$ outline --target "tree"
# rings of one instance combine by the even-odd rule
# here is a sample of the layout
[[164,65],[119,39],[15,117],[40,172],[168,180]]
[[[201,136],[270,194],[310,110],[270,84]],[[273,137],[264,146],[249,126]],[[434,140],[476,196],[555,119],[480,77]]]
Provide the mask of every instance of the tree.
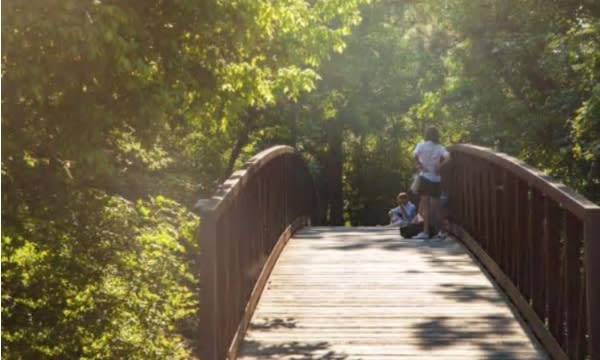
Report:
[[193,356],[198,281],[195,261],[199,250],[194,246],[193,229],[199,219],[189,212],[198,195],[209,194],[232,169],[267,112],[281,100],[297,98],[301,93],[312,90],[317,77],[316,66],[334,50],[340,50],[351,26],[359,21],[358,1],[325,0],[308,3],[301,1],[120,1],[3,1],[2,6],[3,77],[2,248],[3,351],[6,358],[81,358],[104,357],[131,358],[188,358]]

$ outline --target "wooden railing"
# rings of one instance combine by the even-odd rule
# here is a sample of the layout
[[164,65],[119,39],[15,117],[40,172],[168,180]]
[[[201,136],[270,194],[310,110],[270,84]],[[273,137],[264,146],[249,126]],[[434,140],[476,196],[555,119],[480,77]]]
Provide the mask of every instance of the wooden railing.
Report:
[[600,359],[600,208],[539,171],[512,157],[483,148],[469,145],[458,145],[450,147],[452,160],[443,171],[443,184],[449,196],[449,213],[452,231],[461,238],[502,286],[553,358]]
[[276,259],[288,239],[297,228],[307,223],[316,201],[316,195],[312,178],[301,156],[288,146],[277,146],[262,152],[250,160],[243,170],[237,171],[223,184],[212,198],[201,201],[201,224],[199,233],[201,249],[202,272],[200,276],[201,284],[201,360],[234,359],[252,313]]

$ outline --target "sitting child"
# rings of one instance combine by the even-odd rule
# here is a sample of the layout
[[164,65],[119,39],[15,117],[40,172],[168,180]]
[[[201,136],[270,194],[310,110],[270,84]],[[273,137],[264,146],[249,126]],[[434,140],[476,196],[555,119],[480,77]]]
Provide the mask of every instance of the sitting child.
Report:
[[416,207],[413,203],[409,201],[407,193],[401,192],[396,198],[398,206],[390,210],[388,214],[390,217],[390,224],[387,226],[398,226],[403,227],[408,225],[413,222],[416,215]]

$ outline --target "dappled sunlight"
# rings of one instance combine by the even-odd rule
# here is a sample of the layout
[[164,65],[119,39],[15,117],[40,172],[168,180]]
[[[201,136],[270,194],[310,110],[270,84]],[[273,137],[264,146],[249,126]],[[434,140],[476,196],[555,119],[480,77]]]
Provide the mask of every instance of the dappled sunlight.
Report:
[[428,349],[433,349],[439,347],[446,347],[459,345],[462,341],[471,344],[487,340],[497,341],[499,336],[515,333],[507,327],[512,323],[512,319],[501,316],[496,317],[487,317],[485,323],[478,321],[473,322],[465,319],[460,323],[455,322],[451,324],[451,319],[447,317],[436,317],[418,323],[412,326],[417,333],[417,338],[421,347]]
[[248,330],[274,330],[280,328],[295,328],[298,322],[292,318],[266,318],[258,321],[252,322],[249,326]]
[[248,353],[253,355],[248,357],[242,355],[237,359],[280,359],[285,356],[293,355],[293,359],[302,360],[320,359],[325,360],[342,360],[347,359],[347,355],[337,353],[329,349],[329,343],[325,341],[313,342],[305,342],[293,341],[270,344],[266,344],[262,342],[249,340],[245,340],[241,347],[242,354]]
[[[504,299],[474,261],[481,261],[502,285],[554,357],[583,358],[600,355],[600,238],[600,0],[83,0],[6,0],[2,1],[1,118],[1,347],[6,359],[223,359],[235,349],[264,288],[263,300],[274,301],[271,307],[258,306],[269,320],[249,325],[252,333],[303,335],[273,342],[252,339],[247,345],[259,358],[383,360],[401,356],[419,358],[425,349],[414,339],[413,320],[436,321],[432,326],[462,348],[434,355],[440,359],[538,357],[537,352],[511,352],[512,340],[500,343],[476,342],[468,348],[468,336],[478,337],[444,320],[445,315],[506,308]],[[472,258],[456,239],[403,240],[397,228],[384,225],[406,223],[420,212],[432,233],[441,217],[469,232]],[[293,232],[310,223],[326,226],[302,228],[288,244]],[[314,338],[324,326],[329,330],[322,339]],[[328,315],[321,323],[313,318],[315,313]]]
[[467,285],[451,283],[445,283],[440,285],[440,289],[434,293],[444,295],[445,298],[459,302],[474,303],[481,302],[502,303],[506,299],[499,295],[498,291],[494,288],[488,285]]
[[464,319],[460,324],[447,317],[438,317],[417,323],[413,327],[420,347],[432,354],[442,350],[464,346],[471,347],[478,358],[493,359],[518,359],[524,357],[530,358],[533,354],[528,337],[514,337],[517,333],[514,326],[514,319],[503,315],[489,315],[476,320]]
[[242,359],[369,359],[429,356],[438,358],[517,359],[524,358],[545,359],[534,339],[529,337],[503,296],[476,264],[459,241],[450,237],[444,240],[414,240],[401,238],[397,228],[382,228],[309,227],[301,230],[288,243],[270,277],[248,330],[242,349]]

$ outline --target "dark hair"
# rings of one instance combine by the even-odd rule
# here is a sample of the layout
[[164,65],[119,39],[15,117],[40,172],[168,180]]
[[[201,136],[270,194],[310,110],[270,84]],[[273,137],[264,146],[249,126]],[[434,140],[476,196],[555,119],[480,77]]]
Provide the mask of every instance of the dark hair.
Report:
[[436,127],[429,127],[425,132],[425,140],[434,142],[434,143],[438,144],[439,142],[439,133]]

